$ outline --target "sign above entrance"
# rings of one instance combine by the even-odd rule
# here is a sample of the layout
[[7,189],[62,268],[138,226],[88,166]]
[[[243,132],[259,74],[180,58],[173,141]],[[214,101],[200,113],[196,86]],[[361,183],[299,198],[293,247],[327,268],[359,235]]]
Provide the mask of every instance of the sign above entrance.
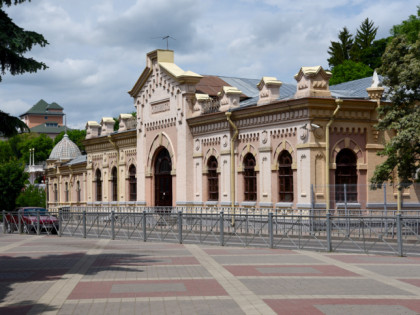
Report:
[[168,111],[170,110],[170,104],[169,99],[167,99],[165,100],[151,103],[151,110],[152,114]]

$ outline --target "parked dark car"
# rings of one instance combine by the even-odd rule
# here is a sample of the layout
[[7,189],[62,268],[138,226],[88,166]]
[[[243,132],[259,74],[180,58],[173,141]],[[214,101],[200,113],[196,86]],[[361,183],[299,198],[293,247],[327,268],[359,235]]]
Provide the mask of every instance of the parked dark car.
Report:
[[19,217],[20,217],[22,229],[24,233],[28,233],[32,231],[36,231],[38,223],[38,214],[39,216],[39,225],[41,230],[45,230],[49,233],[56,233],[59,228],[59,222],[56,216],[51,215],[45,208],[37,207],[24,207],[18,209],[15,211],[10,213],[6,213],[5,220],[6,218],[6,231],[9,233],[18,230],[19,222]]

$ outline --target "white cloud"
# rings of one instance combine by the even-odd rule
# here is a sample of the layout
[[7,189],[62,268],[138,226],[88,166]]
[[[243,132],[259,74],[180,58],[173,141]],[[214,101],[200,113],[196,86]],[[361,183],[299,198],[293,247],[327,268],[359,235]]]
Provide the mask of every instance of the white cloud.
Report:
[[74,0],[70,1],[38,0],[6,8],[7,12],[18,25],[43,34],[51,44],[44,48],[34,47],[27,55],[43,61],[49,66],[49,70],[18,76],[5,75],[0,85],[0,100],[1,108],[15,115],[21,114],[41,98],[49,102],[55,101],[65,108],[69,126],[84,127],[87,120],[100,120],[102,116],[117,116],[122,112],[134,111],[133,103],[127,93],[136,81],[145,66],[145,54],[153,49],[166,47],[166,42],[154,37],[169,35],[177,39],[169,41],[169,48],[175,50],[175,61],[181,67],[198,73],[256,78],[270,74],[285,82],[293,82],[293,76],[302,65],[318,65],[327,66],[327,50],[331,40],[336,40],[338,32],[346,25],[353,34],[367,16],[379,26],[378,37],[388,36],[391,27],[417,12],[418,0],[378,0],[374,1],[358,0],[317,1],[309,0],[292,1],[286,0],[215,0],[211,1],[199,0],[127,0],[123,1],[107,0]]

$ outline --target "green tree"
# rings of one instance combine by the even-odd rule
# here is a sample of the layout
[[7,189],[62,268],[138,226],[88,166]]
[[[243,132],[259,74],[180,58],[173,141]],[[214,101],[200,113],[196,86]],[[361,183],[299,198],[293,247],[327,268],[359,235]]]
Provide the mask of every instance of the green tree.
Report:
[[375,56],[373,56],[373,43],[375,39],[378,27],[374,27],[374,22],[366,18],[361,24],[356,34],[355,38],[354,43],[350,51],[351,59],[356,62],[361,62],[367,65],[372,68],[374,66]]
[[360,62],[355,62],[351,60],[347,60],[342,63],[336,66],[332,70],[332,76],[329,82],[331,86],[332,85],[367,77],[373,75],[373,70],[368,66]]
[[24,163],[16,160],[12,160],[8,162],[0,164],[0,209],[10,211],[15,208],[15,202],[17,197],[20,193],[28,176],[28,174],[24,172]]
[[410,15],[408,19],[397,25],[394,25],[390,32],[394,36],[396,36],[404,34],[409,42],[413,43],[416,42],[417,38],[418,38],[418,34],[420,31],[420,6],[418,6],[417,16],[413,15]]
[[35,162],[37,163],[45,161],[49,156],[53,147],[53,140],[44,134],[30,133],[26,133],[24,134],[19,134],[12,137],[8,141],[12,154],[15,158],[20,160],[25,163],[29,163],[29,149],[35,148]]
[[5,163],[9,161],[14,157],[12,151],[11,147],[8,141],[0,141],[0,163]]
[[334,67],[342,63],[350,58],[350,51],[353,45],[353,41],[352,34],[350,34],[348,30],[345,26],[342,31],[340,31],[338,36],[339,40],[338,42],[331,41],[331,44],[328,50],[328,54],[331,56],[328,60],[329,66]]
[[16,200],[16,206],[21,207],[29,206],[36,207],[41,207],[45,208],[46,206],[46,194],[45,189],[32,185],[28,185],[30,186],[25,187],[23,191],[22,190]]
[[[9,6],[19,4],[26,1],[24,0],[0,0],[0,57],[1,73],[3,76],[7,70],[13,75],[22,74],[28,72],[36,72],[39,70],[44,70],[48,67],[42,62],[37,61],[32,58],[25,57],[24,54],[31,50],[34,45],[46,46],[48,42],[42,35],[32,31],[26,31],[17,25],[11,20],[3,9],[4,6]],[[2,79],[0,75],[0,81]]]
[[19,158],[27,164],[29,160],[29,150],[33,148],[34,150],[34,157],[35,163],[43,162],[47,160],[53,148],[53,140],[44,134],[37,134],[32,133],[30,134],[25,134],[17,135],[23,140],[18,143]]
[[[18,118],[10,115],[0,110],[0,133],[1,133],[6,137],[10,137],[19,133],[20,132],[30,132],[30,130],[26,124]],[[0,49],[1,51],[1,46]]]
[[[75,143],[79,148],[81,152],[84,152],[85,149],[83,143],[86,137],[86,132],[85,130],[71,129],[73,130],[68,130],[67,133],[69,137],[69,139]],[[64,132],[62,132],[54,138],[54,146],[60,141],[61,141],[64,135]]]
[[404,183],[404,185],[410,185],[414,180],[415,173],[418,172],[420,157],[420,108],[419,104],[420,96],[420,31],[414,43],[407,34],[400,34],[393,39],[388,46],[382,58],[382,65],[378,72],[384,76],[383,84],[389,88],[387,94],[392,102],[381,106],[378,110],[379,118],[378,129],[384,131],[389,131],[395,134],[378,155],[386,157],[385,161],[376,167],[374,174],[371,180],[374,185],[379,185],[388,180]]

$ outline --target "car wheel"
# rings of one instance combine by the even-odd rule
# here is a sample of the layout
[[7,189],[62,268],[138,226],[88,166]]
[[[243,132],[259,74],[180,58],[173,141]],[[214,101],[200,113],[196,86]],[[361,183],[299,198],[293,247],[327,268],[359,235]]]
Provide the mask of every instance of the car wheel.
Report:
[[30,234],[30,233],[32,229],[26,224],[24,224],[23,229],[23,233],[26,234]]
[[6,228],[6,232],[8,233],[12,233],[14,229],[12,229],[12,227],[10,223],[7,223]]

